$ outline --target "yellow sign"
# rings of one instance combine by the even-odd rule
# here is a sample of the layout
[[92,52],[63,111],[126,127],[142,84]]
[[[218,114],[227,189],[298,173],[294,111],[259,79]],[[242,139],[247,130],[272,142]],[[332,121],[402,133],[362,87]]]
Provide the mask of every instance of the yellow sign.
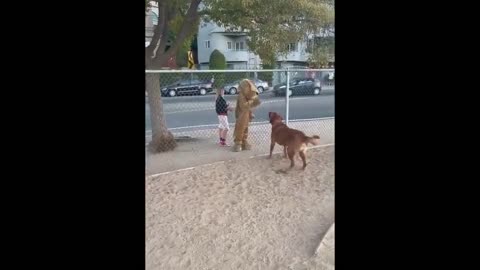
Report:
[[188,51],[188,68],[190,69],[194,69],[195,65],[194,64],[193,54],[192,51]]

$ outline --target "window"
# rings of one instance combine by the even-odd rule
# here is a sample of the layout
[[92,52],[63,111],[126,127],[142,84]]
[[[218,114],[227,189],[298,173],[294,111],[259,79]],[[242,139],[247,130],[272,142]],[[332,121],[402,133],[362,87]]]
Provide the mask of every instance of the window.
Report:
[[305,49],[306,52],[308,53],[312,53],[314,49],[316,44],[315,45],[315,40],[313,39],[308,39],[307,41],[307,45]]
[[158,25],[158,15],[154,12],[152,10],[152,19],[153,25]]
[[297,43],[289,43],[287,47],[288,47],[288,51],[293,52],[297,51],[296,44]]
[[205,42],[205,48],[210,48],[210,42],[211,41],[207,40]]
[[235,50],[240,51],[240,50],[244,50],[244,42],[242,41],[240,42],[236,42],[235,45]]
[[329,80],[333,80],[334,78],[334,72],[329,72],[328,74],[328,78]]
[[228,50],[232,50],[232,43],[233,42],[229,41],[227,43],[227,48]]
[[328,48],[329,51],[333,50],[335,42],[335,38],[333,37],[318,37],[318,36],[311,39],[310,38],[307,42],[307,44],[306,49],[305,47],[306,52],[310,53],[314,51],[314,49],[322,47],[323,48]]
[[191,82],[191,84],[200,84],[203,82],[198,79],[193,79]]

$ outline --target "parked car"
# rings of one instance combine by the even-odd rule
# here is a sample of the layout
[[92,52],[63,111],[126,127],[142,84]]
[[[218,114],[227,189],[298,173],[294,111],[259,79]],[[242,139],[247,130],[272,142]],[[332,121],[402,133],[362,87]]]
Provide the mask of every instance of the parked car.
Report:
[[[321,91],[321,84],[318,79],[306,78],[294,78],[290,80],[290,87],[289,85],[290,95],[319,95]],[[285,96],[286,87],[286,83],[280,83],[282,84],[275,85],[273,91],[275,96]]]
[[[224,88],[225,93],[228,94],[234,95],[235,94],[238,92],[238,87],[241,80],[238,80],[231,83],[225,85]],[[270,87],[268,86],[268,82],[260,80],[261,79],[251,79],[257,88],[260,94]]]
[[191,80],[189,79],[183,79],[185,80],[180,80],[170,85],[166,86],[161,89],[162,96],[166,96],[173,97],[179,95],[191,94],[196,94],[205,95],[213,90],[211,81],[207,81],[196,79]]

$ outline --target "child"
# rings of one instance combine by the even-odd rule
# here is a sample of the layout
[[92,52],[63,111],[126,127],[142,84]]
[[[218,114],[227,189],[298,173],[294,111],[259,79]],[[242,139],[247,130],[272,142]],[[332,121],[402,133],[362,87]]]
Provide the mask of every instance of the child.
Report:
[[224,90],[222,89],[217,89],[216,108],[216,112],[218,116],[219,124],[218,129],[219,127],[219,131],[220,145],[223,146],[229,146],[226,142],[226,138],[228,130],[229,130],[228,115],[228,111],[232,111],[233,110],[226,101],[223,96],[224,94]]

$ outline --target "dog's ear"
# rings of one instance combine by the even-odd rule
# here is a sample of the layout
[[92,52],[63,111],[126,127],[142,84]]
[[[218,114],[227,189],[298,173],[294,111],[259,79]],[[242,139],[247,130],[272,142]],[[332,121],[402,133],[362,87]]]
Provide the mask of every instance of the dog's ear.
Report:
[[268,116],[269,114],[269,120],[272,125],[272,123],[274,114],[276,113],[273,112],[269,112]]

